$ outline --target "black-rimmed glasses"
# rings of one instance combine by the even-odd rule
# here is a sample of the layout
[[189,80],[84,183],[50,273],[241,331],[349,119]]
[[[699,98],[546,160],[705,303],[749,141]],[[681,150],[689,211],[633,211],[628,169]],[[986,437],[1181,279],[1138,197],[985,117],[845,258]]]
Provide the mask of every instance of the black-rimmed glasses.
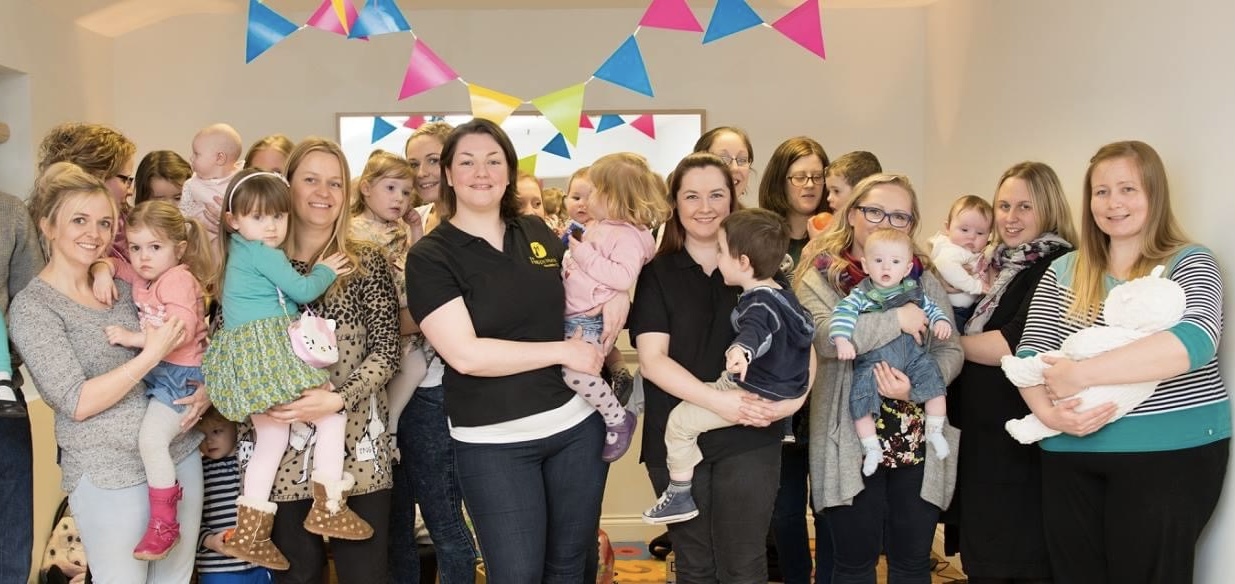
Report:
[[866,221],[872,224],[878,224],[883,222],[886,218],[890,226],[896,228],[903,228],[907,227],[912,223],[914,218],[911,214],[899,212],[894,212],[890,213],[877,207],[857,206],[856,209],[861,211]]
[[815,175],[790,175],[787,178],[792,185],[796,187],[804,187],[810,184],[821,185],[824,180],[824,174],[817,174]]

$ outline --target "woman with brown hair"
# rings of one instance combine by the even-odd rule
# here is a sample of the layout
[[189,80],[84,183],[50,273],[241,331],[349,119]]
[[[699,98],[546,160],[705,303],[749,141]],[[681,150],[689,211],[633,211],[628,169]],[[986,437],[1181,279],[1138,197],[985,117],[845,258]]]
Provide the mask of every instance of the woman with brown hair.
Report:
[[824,172],[829,164],[828,156],[820,144],[811,138],[801,136],[786,140],[777,147],[768,162],[759,190],[759,206],[772,211],[784,218],[789,225],[791,238],[789,253],[793,261],[793,266],[797,266],[802,251],[809,239],[808,222],[814,215],[828,209],[828,203],[824,193]]
[[179,202],[184,182],[192,175],[192,169],[188,162],[171,150],[151,151],[142,158],[137,167],[134,186],[136,205],[149,200],[166,200],[175,204]]
[[106,126],[76,122],[57,125],[44,137],[39,147],[39,172],[44,172],[53,164],[59,162],[71,162],[86,172],[102,181],[108,193],[116,203],[118,211],[118,222],[116,226],[114,239],[111,243],[111,255],[118,257],[127,257],[127,247],[124,236],[124,217],[131,207],[127,199],[133,192],[136,145],[121,133]]

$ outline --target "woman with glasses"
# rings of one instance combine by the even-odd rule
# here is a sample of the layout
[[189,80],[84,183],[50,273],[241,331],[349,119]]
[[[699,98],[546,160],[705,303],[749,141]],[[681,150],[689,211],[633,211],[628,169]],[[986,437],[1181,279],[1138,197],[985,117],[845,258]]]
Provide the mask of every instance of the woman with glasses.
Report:
[[759,190],[759,206],[781,215],[789,223],[791,239],[789,253],[795,266],[799,263],[801,253],[809,239],[807,224],[811,217],[828,209],[825,193],[824,172],[829,163],[828,157],[822,146],[811,138],[801,136],[786,140],[778,146],[769,160]]
[[57,125],[44,137],[39,147],[39,173],[43,172],[56,162],[71,162],[103,182],[108,192],[116,202],[118,209],[115,237],[111,246],[111,256],[127,258],[127,246],[124,235],[124,219],[130,208],[128,200],[133,191],[136,147],[134,143],[118,131],[101,125],[76,122],[70,122]]
[[[898,175],[878,174],[862,180],[836,214],[829,230],[822,234],[822,252],[813,260],[815,269],[806,271],[794,286],[801,303],[814,315],[817,331],[815,346],[821,364],[812,393],[810,467],[814,505],[825,510],[834,545],[833,583],[867,583],[875,580],[875,567],[881,551],[887,551],[889,582],[930,582],[929,554],[939,513],[951,500],[956,468],[954,455],[941,460],[926,452],[924,411],[909,400],[911,386],[905,373],[882,363],[874,369],[881,400],[876,432],[884,455],[873,475],[862,476],[863,449],[855,431],[848,404],[853,378],[852,361],[840,360],[828,334],[828,323],[836,306],[866,275],[860,260],[869,234],[886,227],[915,235],[919,215],[916,196],[907,178]],[[903,333],[920,339],[948,382],[958,374],[963,360],[957,334],[941,341],[926,333],[929,319],[919,306],[908,304],[886,312],[861,314],[857,319],[853,341],[859,353],[888,343]],[[923,293],[949,314],[946,293],[938,278],[928,270],[921,272],[920,282]],[[952,451],[957,451],[957,430],[945,424],[944,435]],[[926,256],[916,251],[916,262],[927,266]]]
[[712,129],[704,133],[695,144],[693,152],[709,152],[718,157],[729,170],[733,180],[733,189],[741,208],[757,207],[757,201],[746,194],[754,156],[753,147],[747,133],[740,128],[729,126],[720,126]]

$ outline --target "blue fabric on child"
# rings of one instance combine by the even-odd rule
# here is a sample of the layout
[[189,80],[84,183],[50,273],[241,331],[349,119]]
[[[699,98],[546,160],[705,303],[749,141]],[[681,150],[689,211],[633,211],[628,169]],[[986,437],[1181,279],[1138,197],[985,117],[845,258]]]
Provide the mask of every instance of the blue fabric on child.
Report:
[[150,399],[155,399],[172,408],[178,413],[183,413],[187,406],[174,404],[176,400],[191,396],[198,388],[193,385],[189,385],[189,380],[204,384],[204,378],[200,367],[179,365],[161,361],[142,379],[146,386],[145,396]]

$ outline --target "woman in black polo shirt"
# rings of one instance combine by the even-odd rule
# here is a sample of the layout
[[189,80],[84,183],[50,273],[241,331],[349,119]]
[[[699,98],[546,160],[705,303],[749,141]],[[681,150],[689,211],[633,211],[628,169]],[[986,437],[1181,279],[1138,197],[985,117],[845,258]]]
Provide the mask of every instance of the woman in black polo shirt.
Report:
[[631,334],[637,348],[646,398],[642,459],[657,493],[669,484],[664,437],[669,411],[683,399],[707,408],[740,425],[707,432],[698,440],[705,458],[695,469],[693,493],[701,514],[693,520],[668,526],[680,582],[767,583],[766,536],[778,487],[783,428],[770,422],[792,415],[806,399],[769,402],[742,391],[718,392],[704,384],[724,371],[724,352],[736,336],[729,319],[742,288],[726,286],[717,267],[718,232],[721,221],[738,207],[730,171],[718,156],[695,152],[681,161],[670,177],[669,191],[674,209],[657,256],[641,271],[631,318]]
[[[494,123],[478,118],[455,129],[444,143],[441,160],[445,180],[443,222],[411,249],[406,268],[410,312],[447,365],[443,384],[460,485],[477,533],[488,573],[500,582],[582,582],[589,552],[594,551],[607,466],[600,458],[605,426],[596,410],[564,384],[561,366],[598,374],[603,355],[579,338],[560,340],[565,301],[560,274],[563,245],[538,217],[520,217],[515,184],[517,157],[507,135]],[[623,295],[614,304],[623,320],[629,300]]]

